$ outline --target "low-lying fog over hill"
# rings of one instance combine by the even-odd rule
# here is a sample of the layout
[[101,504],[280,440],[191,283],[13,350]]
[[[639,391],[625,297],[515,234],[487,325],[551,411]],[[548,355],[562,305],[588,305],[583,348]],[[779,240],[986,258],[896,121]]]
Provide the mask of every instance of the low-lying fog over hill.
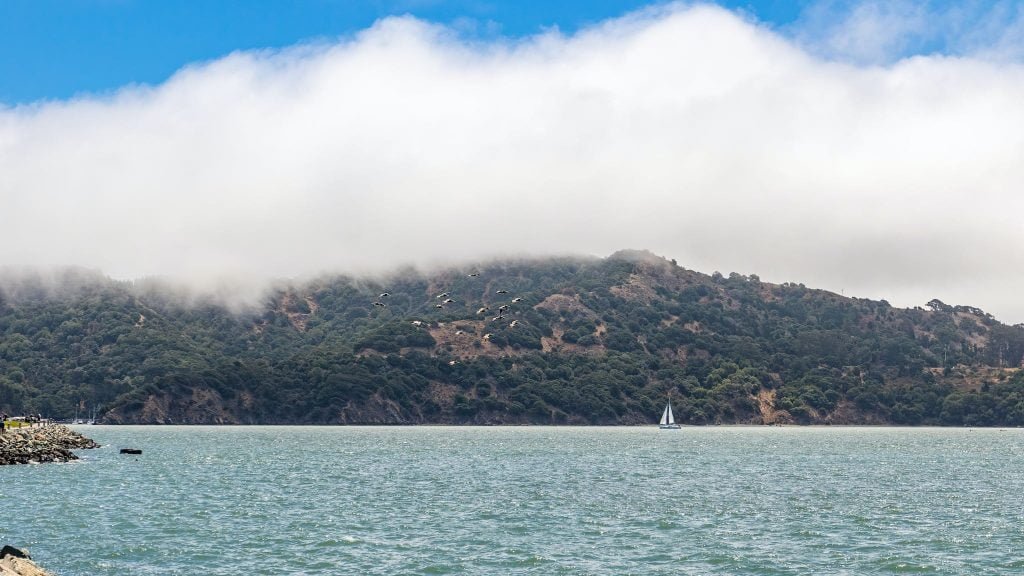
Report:
[[163,84],[0,109],[0,266],[85,266],[122,279],[165,275],[203,292],[241,292],[249,303],[268,281],[339,271],[357,275],[409,265],[432,268],[496,257],[610,253],[624,246],[643,246],[702,270],[759,274],[774,283],[797,279],[810,285],[910,306],[935,298],[978,305],[1009,322],[1024,321],[1018,287],[1024,285],[1023,214],[1024,79],[1019,62],[1019,17],[992,18],[985,36],[962,37],[955,54],[890,58],[905,33],[921,39],[922,18],[934,34],[954,31],[949,15],[867,3],[836,24],[785,31],[760,23],[751,15],[707,5],[658,5],[566,35],[555,29],[527,38],[466,38],[458,30],[408,17],[388,18],[353,36],[276,50],[242,52],[185,67]]

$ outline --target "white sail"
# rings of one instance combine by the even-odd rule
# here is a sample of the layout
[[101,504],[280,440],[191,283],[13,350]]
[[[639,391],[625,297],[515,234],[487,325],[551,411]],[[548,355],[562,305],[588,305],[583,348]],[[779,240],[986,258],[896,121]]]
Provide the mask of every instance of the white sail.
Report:
[[670,422],[672,417],[669,404],[667,405],[663,414],[661,418],[660,424],[662,425],[666,424]]
[[667,416],[667,423],[670,424],[675,424],[675,422],[670,403],[666,408]]

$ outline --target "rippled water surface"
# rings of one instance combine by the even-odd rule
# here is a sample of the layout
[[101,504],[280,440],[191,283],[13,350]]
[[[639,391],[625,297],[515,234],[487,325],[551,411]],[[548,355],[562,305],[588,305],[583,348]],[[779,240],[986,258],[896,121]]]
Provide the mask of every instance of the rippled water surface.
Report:
[[[655,428],[276,427],[93,427],[80,428],[105,448],[80,452],[84,461],[71,464],[0,467],[0,542],[28,547],[36,560],[59,575],[426,574],[995,574],[1024,573],[1024,430],[708,427],[663,432]],[[143,456],[119,456],[119,447],[142,447]]]

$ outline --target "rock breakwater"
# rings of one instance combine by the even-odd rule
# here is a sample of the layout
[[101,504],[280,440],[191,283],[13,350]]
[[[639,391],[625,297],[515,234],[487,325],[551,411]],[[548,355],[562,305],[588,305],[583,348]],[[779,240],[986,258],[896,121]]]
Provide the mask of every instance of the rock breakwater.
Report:
[[52,462],[64,462],[79,459],[71,450],[94,448],[99,446],[96,442],[62,425],[48,425],[39,427],[8,429],[0,436],[0,465]]
[[54,576],[50,573],[42,569],[33,562],[28,554],[23,550],[18,549],[11,546],[4,546],[0,553],[0,576]]

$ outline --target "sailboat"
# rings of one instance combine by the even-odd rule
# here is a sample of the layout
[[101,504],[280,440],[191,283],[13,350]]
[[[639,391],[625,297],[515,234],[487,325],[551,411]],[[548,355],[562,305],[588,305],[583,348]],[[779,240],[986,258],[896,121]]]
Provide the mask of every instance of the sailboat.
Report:
[[680,429],[680,426],[675,423],[670,401],[666,406],[660,421],[659,426],[660,429]]

